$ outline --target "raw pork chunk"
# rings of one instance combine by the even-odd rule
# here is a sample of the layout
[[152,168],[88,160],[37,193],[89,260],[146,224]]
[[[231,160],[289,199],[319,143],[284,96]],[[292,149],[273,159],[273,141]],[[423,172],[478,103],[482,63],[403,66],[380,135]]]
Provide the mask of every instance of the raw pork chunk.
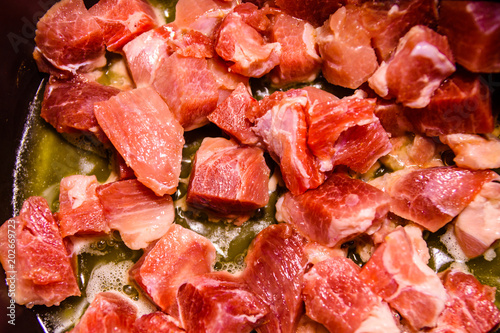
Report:
[[216,252],[214,247],[209,240],[177,224],[172,224],[167,232],[155,245],[148,249],[134,266],[129,270],[130,275],[138,284],[147,295],[165,312],[177,318],[179,314],[178,310],[177,297],[178,288],[186,282],[192,277],[211,272],[215,261]]
[[441,142],[449,146],[455,155],[453,160],[457,166],[470,169],[477,170],[493,169],[500,168],[500,138],[492,134],[479,135],[467,134],[451,134],[438,137]]
[[254,131],[261,139],[267,150],[280,167],[284,182],[289,190],[294,194],[300,194],[309,189],[318,187],[325,179],[324,173],[320,171],[318,162],[307,145],[307,133],[306,110],[309,106],[308,94],[306,90],[297,89],[284,92],[276,92],[260,101],[256,113],[263,115],[255,121]]
[[96,190],[99,184],[95,175],[90,176],[76,175],[63,178],[60,183],[59,208],[57,215],[62,237],[78,234],[85,234],[108,233],[110,229],[104,215],[103,208],[97,195]]
[[145,0],[101,0],[89,9],[89,13],[93,16],[101,27],[104,33],[104,41],[108,50],[112,52],[121,52],[123,46],[130,41],[141,34],[157,26],[157,19],[153,7]]
[[100,292],[94,299],[86,310],[79,322],[70,332],[75,333],[106,332],[131,332],[137,316],[137,307],[127,298],[116,292]]
[[246,267],[242,274],[243,279],[254,293],[258,295],[269,308],[270,312],[264,324],[257,329],[259,333],[294,333],[303,312],[301,293],[303,286],[303,277],[307,261],[303,249],[305,241],[291,225],[285,224],[271,225],[259,233],[252,243],[245,259]]
[[93,133],[101,142],[108,142],[108,139],[100,127],[94,114],[94,103],[104,101],[118,94],[120,90],[114,87],[102,85],[94,81],[90,81],[82,77],[76,76],[70,79],[65,79],[59,80],[55,77],[51,76],[45,88],[41,111],[41,116],[56,129],[59,133],[72,133],[76,132]]
[[98,122],[116,149],[134,171],[138,180],[151,189],[158,195],[173,194],[176,190],[181,169],[182,150],[184,144],[183,129],[160,96],[152,88],[139,88],[118,94],[105,102],[96,103],[94,107]]
[[127,246],[132,249],[140,249],[145,248],[152,242],[162,237],[168,230],[175,217],[173,202],[172,198],[168,196],[159,197],[137,180],[136,179],[119,181],[102,185],[97,188],[97,195],[100,201],[109,228],[119,231],[122,239]]
[[375,251],[370,259],[363,267],[360,273],[361,280],[369,286],[376,294],[380,296],[406,320],[411,327],[417,330],[427,327],[432,327],[436,326],[438,318],[445,307],[447,299],[447,293],[438,276],[422,259],[414,248],[410,238],[404,228],[399,227],[385,237],[384,241]]
[[275,2],[278,7],[288,14],[302,19],[308,21],[316,26],[323,24],[328,17],[344,4],[357,2],[357,0],[277,0]]
[[[45,199],[41,197],[30,197],[24,203],[19,215],[5,222],[0,228],[0,261],[6,273],[8,285],[14,284],[14,288],[9,289],[14,292],[14,300],[21,305],[25,305],[30,308],[35,305],[56,306],[69,296],[80,296],[80,292],[70,258],[60,233],[59,228]],[[11,258],[14,252],[15,259]]]
[[276,207],[277,211],[276,217],[278,221],[284,221],[292,224],[306,237],[321,244],[332,247],[367,230],[375,220],[384,216],[389,210],[390,197],[382,191],[360,180],[353,179],[343,174],[332,174],[322,185],[317,188],[298,195],[288,192],[278,200]]
[[39,21],[38,20],[35,40],[36,46],[34,53],[34,57],[41,71],[46,71],[48,62],[48,66],[53,68],[49,71],[57,73],[61,71],[73,73],[80,72],[88,72],[92,70],[106,65],[105,50],[103,31],[95,19],[87,10],[84,4],[83,0],[62,0],[51,7]]
[[182,326],[189,332],[232,332],[249,333],[264,322],[269,311],[267,305],[259,298],[239,279],[226,272],[216,272],[194,277],[180,287],[177,295]]
[[500,25],[500,3],[492,1],[454,1],[444,0],[440,2],[439,31],[447,36],[452,50],[457,62],[472,72],[500,72]]
[[201,32],[205,35],[211,37],[215,35],[217,27],[218,27],[226,15],[236,6],[237,2],[236,0],[227,1],[213,0],[179,0],[176,5],[175,10],[175,19],[174,24],[180,28],[189,28]]
[[354,7],[349,6],[347,7],[342,7],[333,14],[318,31],[318,40],[319,52],[323,61],[322,72],[327,81],[333,84],[353,89],[357,88],[365,82],[374,73],[378,66],[377,57],[374,50],[371,45],[371,40],[368,31],[362,26],[361,22],[362,18],[358,9]]
[[442,81],[455,71],[453,56],[446,37],[437,33],[425,26],[418,25],[411,28],[408,32],[400,41],[394,54],[388,61],[384,61],[368,81],[370,86],[380,96],[387,99],[395,97],[397,101],[411,108],[422,108],[428,105],[431,97]]
[[157,311],[143,315],[136,320],[133,327],[133,333],[154,333],[158,332],[165,333],[181,333],[186,331],[178,327],[177,320],[170,316],[160,311]]
[[350,259],[338,256],[315,264],[304,276],[304,281],[303,297],[305,301],[306,313],[309,317],[323,324],[332,332],[344,333],[359,332],[365,332],[363,328],[369,328],[371,333],[399,333],[400,331],[387,304],[371,291],[370,287],[363,283],[359,276],[360,268]]
[[196,207],[208,209],[222,214],[243,213],[251,211],[266,205],[269,199],[268,187],[270,171],[263,156],[263,151],[256,147],[244,147],[223,138],[205,138],[195,156],[194,162],[187,191],[186,203]]

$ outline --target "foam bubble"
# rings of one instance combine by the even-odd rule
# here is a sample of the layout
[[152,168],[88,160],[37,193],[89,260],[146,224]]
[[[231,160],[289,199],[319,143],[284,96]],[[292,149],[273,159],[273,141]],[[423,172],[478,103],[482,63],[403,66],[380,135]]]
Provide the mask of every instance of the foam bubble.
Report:
[[452,224],[448,224],[446,231],[443,235],[440,236],[440,240],[445,246],[448,252],[453,258],[456,261],[450,266],[453,268],[460,269],[467,272],[468,270],[466,263],[469,259],[462,250],[456,238],[454,231],[454,227]]

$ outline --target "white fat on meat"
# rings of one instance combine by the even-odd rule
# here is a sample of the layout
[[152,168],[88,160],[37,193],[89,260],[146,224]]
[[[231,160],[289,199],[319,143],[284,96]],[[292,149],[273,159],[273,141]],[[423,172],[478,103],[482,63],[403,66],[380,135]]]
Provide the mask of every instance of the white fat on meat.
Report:
[[398,327],[396,323],[395,319],[387,303],[380,301],[380,303],[375,305],[370,312],[368,316],[361,324],[354,333],[400,333],[401,331]]
[[500,139],[492,134],[487,134],[483,136],[471,134],[449,134],[451,135],[440,136],[440,140],[451,148],[455,155],[454,162],[461,167],[477,170],[500,168]]

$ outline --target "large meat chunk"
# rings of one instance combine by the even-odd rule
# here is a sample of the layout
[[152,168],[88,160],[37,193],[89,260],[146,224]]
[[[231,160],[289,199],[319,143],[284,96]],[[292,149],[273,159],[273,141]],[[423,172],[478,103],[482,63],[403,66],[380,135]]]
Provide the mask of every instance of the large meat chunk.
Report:
[[51,76],[45,88],[41,111],[41,116],[59,132],[65,133],[82,132],[93,133],[101,141],[108,141],[105,135],[100,127],[94,114],[94,103],[104,101],[118,94],[120,90],[110,86],[105,86],[93,81],[86,80],[82,77],[76,76],[70,79],[64,79],[60,80],[53,76]]
[[321,59],[316,50],[316,33],[312,25],[307,22],[283,13],[279,13],[273,17],[273,21],[271,29],[271,41],[278,42],[281,46],[281,52],[279,65],[271,72],[271,80],[273,84],[282,86],[287,84],[299,82],[312,82],[317,76],[321,68]]
[[455,333],[486,332],[491,332],[500,322],[500,312],[494,303],[495,296],[495,292],[494,288],[482,284],[472,275],[456,270],[449,269],[441,277],[443,284],[447,291],[448,297],[445,308],[439,318],[437,327],[429,332],[436,333],[444,333],[451,332]]
[[172,224],[167,232],[152,248],[148,249],[134,266],[130,269],[130,275],[148,296],[165,312],[175,317],[178,317],[177,292],[179,287],[189,280],[189,278],[211,272],[215,261],[216,252],[214,247],[209,240],[177,224]]
[[183,129],[161,97],[152,88],[140,88],[121,93],[104,102],[96,103],[94,107],[97,121],[120,154],[134,171],[138,180],[151,189],[158,195],[173,194],[176,190],[181,169],[182,149],[184,144]]
[[447,299],[447,293],[436,273],[424,263],[418,253],[414,248],[409,236],[403,227],[399,227],[385,237],[384,241],[375,251],[370,259],[363,267],[360,273],[361,280],[370,286],[372,290],[390,304],[390,306],[400,313],[410,326],[417,330],[427,327],[434,327],[437,323],[438,317],[445,307]]
[[245,22],[243,18],[236,10],[226,16],[219,29],[215,49],[218,55],[225,60],[233,63],[229,68],[233,71],[242,75],[250,77],[261,77],[271,71],[280,61],[280,56],[282,51],[280,43],[266,43],[262,35],[253,27]]
[[257,119],[253,130],[262,140],[267,150],[275,161],[279,163],[283,178],[288,189],[294,194],[304,193],[308,189],[317,188],[324,180],[324,174],[320,171],[318,162],[307,145],[307,133],[306,110],[309,106],[308,95],[307,91],[298,89],[285,92],[276,92],[259,102],[257,114],[263,114]]
[[278,221],[284,221],[292,224],[303,234],[310,239],[324,245],[332,247],[345,240],[366,231],[373,224],[374,220],[383,217],[389,210],[390,197],[382,191],[360,180],[350,178],[343,174],[333,174],[319,187],[299,195],[294,195],[288,192],[278,200],[276,217]]
[[114,52],[120,52],[125,44],[141,34],[157,26],[157,19],[153,7],[145,0],[101,0],[89,9],[89,13],[94,17],[103,30],[104,36],[104,41],[108,50]]
[[459,244],[463,252],[470,258],[476,257],[482,254],[498,239],[500,239],[500,183],[496,182],[488,182],[482,187],[481,191],[474,199],[458,216],[455,222],[455,233]]
[[404,170],[386,175],[387,181],[384,189],[391,197],[391,211],[400,216],[415,222],[434,233],[449,222],[463,210],[474,198],[480,191],[483,185],[497,177],[496,173],[490,170],[480,171],[473,171],[456,167],[435,167],[426,169]]
[[261,325],[266,319],[266,315],[269,311],[267,305],[260,299],[243,283],[237,278],[226,272],[216,272],[194,277],[180,287],[177,295],[181,320],[184,328],[189,332],[234,332],[249,333],[255,328]]
[[192,130],[202,126],[208,123],[207,116],[216,108],[219,97],[218,86],[213,73],[208,68],[207,59],[191,57],[184,57],[176,52],[170,56],[163,59],[158,68],[154,80],[153,85],[156,90],[165,101],[176,118],[186,131]]
[[181,28],[188,28],[196,30],[203,33],[205,35],[211,37],[215,34],[215,31],[224,18],[236,5],[237,1],[233,0],[229,1],[211,0],[179,0],[176,5],[175,12],[175,19],[174,24]]
[[242,274],[243,279],[254,293],[258,295],[269,308],[270,312],[264,324],[256,330],[261,333],[272,332],[290,333],[294,332],[303,311],[302,306],[301,293],[303,286],[303,276],[307,261],[303,249],[305,240],[288,224],[271,225],[259,233],[252,243],[245,259],[246,267]]
[[122,239],[127,246],[132,249],[138,249],[145,248],[152,242],[162,237],[168,230],[175,217],[173,202],[170,196],[166,196],[160,197],[156,195],[148,188],[135,179],[112,182],[111,183],[99,186],[97,192],[109,228],[119,231]]
[[82,0],[63,0],[58,2],[48,10],[42,18],[38,21],[35,40],[36,46],[34,53],[34,57],[41,71],[47,66],[43,62],[48,62],[56,71],[60,70],[73,73],[80,72],[87,72],[106,65],[105,50],[103,32],[95,19],[87,10]]
[[8,284],[15,287],[9,289],[14,293],[13,298],[18,304],[25,305],[30,308],[35,305],[44,305],[48,306],[57,305],[69,296],[80,296],[79,290],[69,255],[62,239],[59,228],[45,199],[41,197],[30,197],[24,203],[18,216],[8,220],[0,228],[0,261],[6,273]]
[[389,60],[384,61],[368,81],[370,86],[380,96],[387,99],[395,98],[404,105],[413,108],[422,108],[428,105],[431,97],[442,81],[455,71],[455,67],[452,53],[445,36],[440,35],[429,28],[418,25],[411,28],[405,36],[401,38],[394,54]]
[[132,333],[154,333],[158,332],[165,333],[181,333],[185,331],[178,326],[178,321],[172,317],[160,311],[157,311],[143,315],[137,319],[134,323],[133,329]]
[[96,190],[99,184],[95,175],[90,176],[76,175],[63,178],[60,183],[59,208],[57,215],[62,237],[78,234],[85,234],[108,233],[110,229],[104,216],[104,212],[96,192]]
[[304,283],[303,296],[305,301],[306,313],[309,317],[321,323],[332,332],[364,332],[364,325],[372,333],[396,333],[400,332],[389,308],[359,277],[360,268],[352,260],[342,257],[334,257],[314,265],[304,276]]
[[115,292],[102,292],[97,295],[86,310],[79,322],[70,332],[73,333],[110,332],[130,332],[132,329],[137,316],[137,308],[131,301],[120,294]]
[[195,207],[207,209],[224,214],[246,213],[266,205],[269,199],[268,188],[270,171],[263,156],[263,151],[256,147],[244,147],[223,138],[205,138],[196,153],[187,191],[186,202]]
[[434,136],[458,133],[466,133],[470,134],[483,133],[491,133],[495,125],[495,118],[492,112],[490,93],[488,86],[483,82],[479,75],[470,75],[463,72],[458,72],[444,82],[434,93],[430,100],[429,104],[424,108],[417,110],[405,107],[404,114],[412,124],[416,130],[429,136]]
[[472,72],[500,72],[500,35],[500,4],[496,2],[484,1],[454,1],[444,0],[440,2],[439,31],[448,37],[450,45],[457,62]]
[[374,73],[378,66],[377,58],[374,50],[371,45],[371,40],[368,32],[362,25],[360,11],[354,7],[349,6],[347,7],[342,7],[333,14],[318,31],[318,40],[319,52],[323,61],[322,72],[327,81],[333,84],[353,89],[357,88],[366,81]]

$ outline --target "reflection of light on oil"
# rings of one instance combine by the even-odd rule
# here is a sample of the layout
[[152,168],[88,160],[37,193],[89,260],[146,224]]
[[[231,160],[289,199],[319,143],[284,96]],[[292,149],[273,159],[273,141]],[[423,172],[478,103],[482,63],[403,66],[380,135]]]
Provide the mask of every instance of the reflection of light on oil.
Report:
[[452,257],[440,250],[436,248],[432,248],[430,249],[432,256],[434,260],[435,267],[437,271],[441,271],[442,267],[444,267],[454,261]]

